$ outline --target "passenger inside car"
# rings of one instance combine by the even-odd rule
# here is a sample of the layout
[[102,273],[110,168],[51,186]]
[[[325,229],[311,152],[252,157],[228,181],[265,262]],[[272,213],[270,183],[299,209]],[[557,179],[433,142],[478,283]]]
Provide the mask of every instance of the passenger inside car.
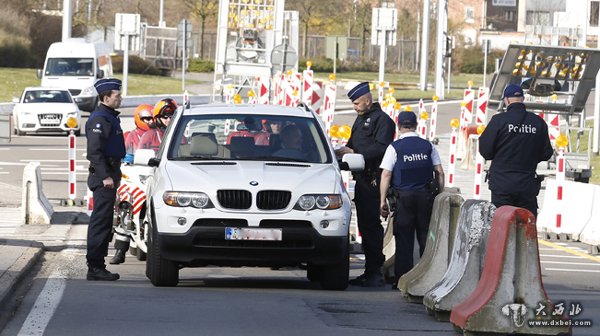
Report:
[[294,159],[303,161],[307,161],[308,157],[307,153],[303,149],[303,136],[300,127],[294,124],[290,124],[283,128],[280,134],[281,144],[281,148],[273,153],[273,157],[280,157]]

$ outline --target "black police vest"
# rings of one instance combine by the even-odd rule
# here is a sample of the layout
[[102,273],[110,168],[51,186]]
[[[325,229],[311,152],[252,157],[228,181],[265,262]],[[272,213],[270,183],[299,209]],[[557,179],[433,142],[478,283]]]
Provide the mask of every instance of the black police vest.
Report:
[[92,120],[97,117],[103,117],[111,123],[111,132],[107,140],[107,142],[103,150],[103,154],[108,157],[118,158],[120,159],[125,157],[126,151],[124,142],[123,133],[120,125],[120,121],[118,117],[103,109],[99,108],[94,111],[90,116],[89,120]]
[[431,143],[417,136],[411,136],[403,138],[392,143],[397,155],[397,159],[392,172],[392,188],[399,190],[418,190],[427,187],[433,178],[432,147]]

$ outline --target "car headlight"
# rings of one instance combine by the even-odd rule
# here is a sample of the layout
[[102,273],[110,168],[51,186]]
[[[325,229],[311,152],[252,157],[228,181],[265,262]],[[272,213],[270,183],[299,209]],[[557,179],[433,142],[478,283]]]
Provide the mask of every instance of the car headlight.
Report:
[[205,209],[214,207],[207,194],[200,192],[186,192],[168,191],[163,194],[163,201],[168,205],[176,207],[188,207],[201,208]]
[[315,209],[327,210],[331,210],[340,208],[343,203],[341,195],[337,194],[309,194],[305,195],[302,195],[295,204],[294,209],[307,211]]
[[92,96],[97,95],[96,91],[94,87],[87,87],[83,89],[80,94],[82,96]]

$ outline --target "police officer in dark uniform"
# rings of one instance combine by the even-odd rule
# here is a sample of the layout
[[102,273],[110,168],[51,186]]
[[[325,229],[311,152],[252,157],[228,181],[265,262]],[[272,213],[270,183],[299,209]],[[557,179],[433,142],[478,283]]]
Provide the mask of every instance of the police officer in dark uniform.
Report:
[[504,205],[510,205],[527,209],[537,216],[537,198],[541,185],[541,181],[535,173],[538,162],[549,160],[553,153],[553,151],[549,138],[547,124],[542,118],[526,111],[524,103],[524,94],[522,88],[518,85],[511,84],[506,87],[503,94],[504,103],[507,107],[506,112],[494,115],[479,139],[479,153],[487,160],[492,160],[488,177],[492,203],[497,207]]
[[382,168],[380,194],[380,214],[386,218],[389,214],[389,210],[386,199],[390,185],[396,198],[393,233],[395,237],[395,279],[393,287],[397,288],[398,279],[414,267],[413,256],[415,232],[419,246],[420,256],[424,252],[433,205],[434,195],[431,186],[435,177],[440,192],[444,187],[444,173],[438,151],[432,143],[419,137],[415,131],[417,124],[416,115],[412,112],[401,112],[398,116],[398,124],[400,137],[387,148],[380,166]]
[[347,153],[358,153],[363,155],[365,160],[365,167],[364,171],[352,174],[356,180],[354,198],[356,208],[358,227],[362,236],[362,245],[365,256],[365,273],[348,282],[352,285],[367,287],[377,287],[385,285],[382,270],[385,259],[383,252],[383,229],[378,208],[380,172],[379,167],[386,148],[394,139],[395,125],[392,119],[383,111],[378,103],[374,103],[368,81],[359,84],[348,92],[348,97],[352,101],[354,109],[358,115],[352,127],[352,132],[346,147],[337,150],[336,155],[341,156]]
[[94,208],[90,218],[87,237],[87,253],[86,257],[88,267],[87,280],[115,281],[119,279],[119,274],[109,272],[105,267],[104,259],[107,255],[111,235],[116,194],[121,178],[120,164],[122,159],[126,154],[123,135],[118,115],[121,113],[115,109],[121,105],[121,80],[113,78],[104,78],[99,80],[94,84],[99,96],[100,103],[90,116],[86,124],[85,129],[87,140],[87,157],[90,162],[88,181],[88,188],[93,192]]

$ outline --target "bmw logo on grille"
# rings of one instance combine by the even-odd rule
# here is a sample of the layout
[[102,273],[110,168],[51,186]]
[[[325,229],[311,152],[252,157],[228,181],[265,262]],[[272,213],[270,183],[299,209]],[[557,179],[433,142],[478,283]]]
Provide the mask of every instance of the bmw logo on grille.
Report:
[[257,186],[259,183],[256,181],[251,181],[248,183],[252,186]]

